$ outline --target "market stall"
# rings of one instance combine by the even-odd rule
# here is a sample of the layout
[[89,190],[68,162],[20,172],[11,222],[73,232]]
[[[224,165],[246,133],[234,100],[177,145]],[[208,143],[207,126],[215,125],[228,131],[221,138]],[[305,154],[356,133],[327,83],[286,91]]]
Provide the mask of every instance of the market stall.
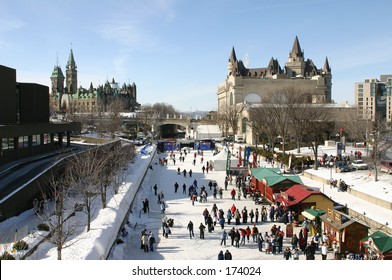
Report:
[[342,258],[342,255],[346,256],[351,253],[358,254],[356,253],[361,253],[360,240],[368,236],[369,227],[364,224],[358,220],[339,211],[332,209],[328,209],[326,213],[320,217],[322,224],[322,232],[327,234],[328,240],[328,245],[336,244],[338,248],[337,252],[340,256],[338,258]]
[[366,259],[375,260],[392,260],[392,236],[380,231],[377,231],[372,234],[360,240],[360,245],[365,248],[365,255]]
[[316,235],[317,233],[321,234],[321,221],[320,216],[324,215],[326,212],[326,211],[319,209],[315,207],[311,207],[310,209],[303,210],[301,214],[310,221],[309,228],[311,236],[312,235]]

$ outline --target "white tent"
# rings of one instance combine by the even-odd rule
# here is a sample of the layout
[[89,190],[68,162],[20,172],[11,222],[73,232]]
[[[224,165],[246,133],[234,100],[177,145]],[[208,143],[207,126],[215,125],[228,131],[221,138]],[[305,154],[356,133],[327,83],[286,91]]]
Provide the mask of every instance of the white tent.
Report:
[[218,125],[198,125],[196,130],[195,133],[195,138],[196,140],[209,139],[216,139],[221,138],[221,136],[222,134]]
[[[225,146],[219,153],[212,157],[211,161],[210,159],[210,164],[216,172],[217,171],[222,171],[226,170],[227,157],[228,153],[227,149]],[[238,163],[238,159],[234,156],[232,154],[231,159],[230,166],[233,167],[237,167]]]

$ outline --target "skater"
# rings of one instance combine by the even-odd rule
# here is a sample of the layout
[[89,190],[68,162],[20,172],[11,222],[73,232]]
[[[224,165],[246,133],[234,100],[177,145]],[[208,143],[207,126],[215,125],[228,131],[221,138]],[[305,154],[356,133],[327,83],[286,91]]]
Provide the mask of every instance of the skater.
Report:
[[232,260],[232,255],[230,251],[228,250],[226,250],[225,255],[225,260]]
[[153,251],[153,245],[156,241],[154,236],[152,232],[150,230],[149,239],[148,238],[149,242],[150,251]]
[[226,246],[227,233],[225,229],[224,229],[221,236],[221,245],[225,245]]
[[200,239],[204,239],[204,235],[205,229],[206,228],[204,224],[202,223],[201,222],[199,227],[200,233]]
[[262,234],[263,233],[259,233],[257,238],[258,248],[259,251],[262,252],[263,243],[264,241]]
[[161,214],[165,214],[165,207],[166,209],[164,201],[161,201],[160,208],[161,210]]
[[154,188],[153,186],[155,196],[157,196],[157,190],[158,188],[156,183],[154,186]]
[[224,254],[222,250],[221,250],[218,255],[218,260],[224,260]]
[[322,260],[327,260],[327,258],[328,248],[326,243],[323,243],[321,247],[321,250]]
[[192,237],[196,237],[194,235],[194,229],[193,222],[191,221],[189,221],[187,228],[189,231],[189,235],[192,240]]
[[236,192],[234,188],[233,188],[231,192],[231,193],[232,200],[236,200],[235,199]]
[[147,234],[143,234],[142,238],[142,242],[144,247],[144,252],[149,252],[149,236]]
[[284,250],[283,257],[287,260],[289,260],[292,256],[291,252],[289,247],[286,247],[285,252]]
[[228,225],[230,225],[231,224],[232,214],[231,210],[229,209],[228,208],[226,216],[228,221]]

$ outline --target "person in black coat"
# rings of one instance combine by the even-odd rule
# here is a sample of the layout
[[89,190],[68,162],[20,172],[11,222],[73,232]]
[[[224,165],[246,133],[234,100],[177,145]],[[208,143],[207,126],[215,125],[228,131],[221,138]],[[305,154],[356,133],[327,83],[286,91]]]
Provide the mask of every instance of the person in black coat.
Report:
[[232,255],[229,250],[226,250],[224,257],[225,260],[232,260]]
[[209,216],[208,214],[207,221],[206,220],[208,227],[208,232],[212,232],[213,230],[213,220],[210,214]]
[[200,231],[200,239],[204,239],[204,235],[205,229],[206,227],[202,224],[204,223],[200,223],[199,229]]
[[225,256],[222,250],[221,250],[218,255],[218,260],[224,260],[225,258]]
[[315,260],[315,246],[313,242],[309,243],[311,244],[308,244],[304,250],[304,253],[306,257],[306,260]]

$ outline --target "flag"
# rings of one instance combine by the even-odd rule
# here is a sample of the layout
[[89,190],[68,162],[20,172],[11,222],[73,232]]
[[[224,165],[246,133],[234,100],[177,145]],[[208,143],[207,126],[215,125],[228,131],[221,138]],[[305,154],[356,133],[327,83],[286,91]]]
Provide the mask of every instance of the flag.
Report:
[[253,154],[253,167],[256,168],[257,166],[257,154],[255,151]]

